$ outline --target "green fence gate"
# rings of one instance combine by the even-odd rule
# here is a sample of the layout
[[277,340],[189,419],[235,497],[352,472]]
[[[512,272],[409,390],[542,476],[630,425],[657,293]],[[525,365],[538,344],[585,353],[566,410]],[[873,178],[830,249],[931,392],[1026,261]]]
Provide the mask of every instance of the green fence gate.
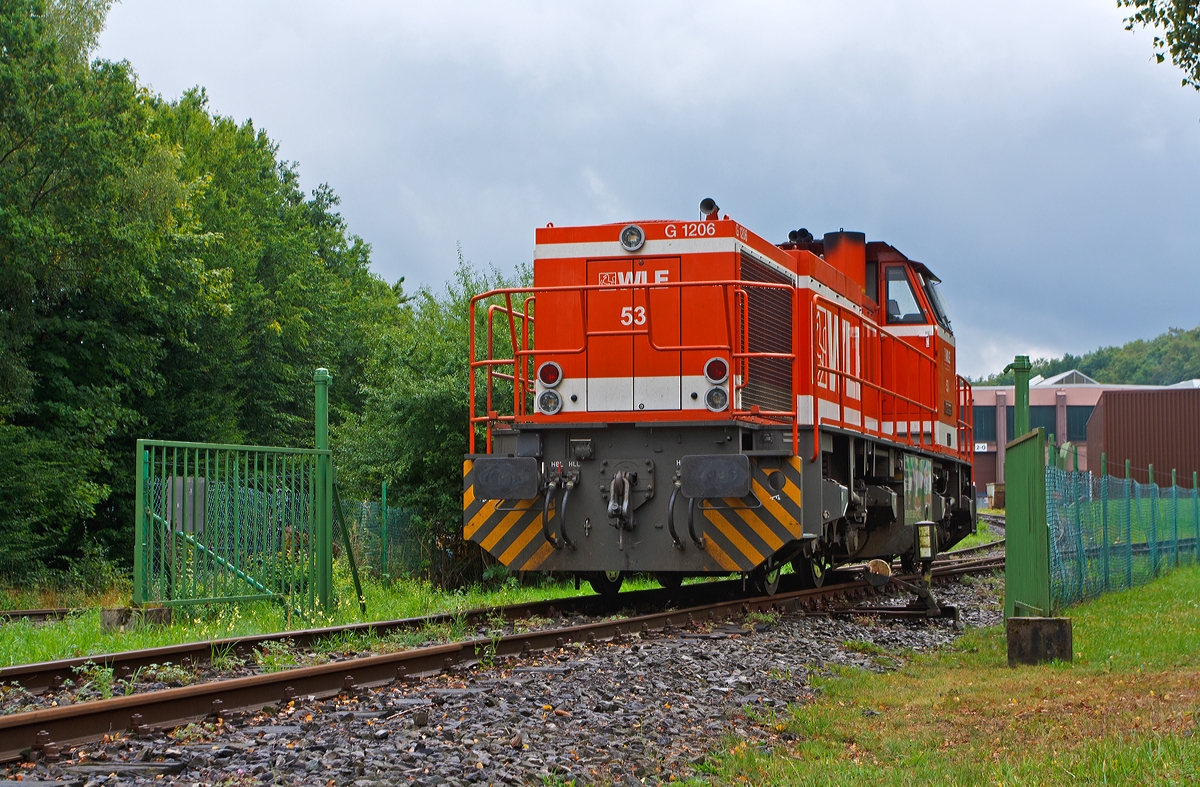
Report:
[[[1193,472],[1191,489],[1179,486],[1176,472],[1172,469],[1170,487],[1154,484],[1154,467],[1149,467],[1150,484],[1134,483],[1127,460],[1124,480],[1107,475],[1107,459],[1102,453],[1100,477],[1078,470],[1078,456],[1069,450],[1056,455],[1052,446],[1048,467],[1043,429],[1029,430],[1029,377],[1031,365],[1027,356],[1017,356],[1009,367],[1014,373],[1014,428],[1019,437],[1005,446],[1006,515],[1005,618],[1016,616],[1051,616],[1069,605],[1114,590],[1127,589],[1151,580],[1170,568],[1200,562],[1200,477]],[[1065,469],[1068,457],[1074,457],[1074,470]]]
[[[333,602],[332,542],[337,493],[328,435],[328,370],[318,369],[314,377],[316,392],[316,449],[137,440],[136,507],[133,603],[174,606],[223,602],[270,600],[284,604],[289,613],[307,617],[319,608],[329,612]],[[347,554],[358,587],[357,570],[352,549]],[[347,528],[342,524],[342,534],[349,548]]]
[[1050,616],[1052,612],[1050,573],[1050,535],[1046,520],[1045,451],[1044,431],[1039,427],[1007,444],[1005,468],[1006,495],[1005,616]]
[[138,455],[143,458],[136,496],[137,507],[134,585],[134,603],[173,605],[266,599],[284,602],[290,610],[305,615],[327,603],[329,593],[320,569],[329,562],[321,553],[327,542],[328,519],[317,510],[325,506],[325,481],[330,451],[138,440]]

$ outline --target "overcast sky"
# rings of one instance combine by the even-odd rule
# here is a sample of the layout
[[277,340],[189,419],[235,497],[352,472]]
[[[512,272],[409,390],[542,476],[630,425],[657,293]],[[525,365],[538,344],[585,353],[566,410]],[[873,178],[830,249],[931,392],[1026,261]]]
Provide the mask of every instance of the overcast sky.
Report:
[[373,268],[386,279],[441,286],[455,266],[457,243],[470,261],[510,270],[532,258],[535,226],[657,218],[691,218],[704,195],[758,234],[777,242],[801,225],[818,234],[845,227],[891,243],[941,276],[958,339],[960,371],[973,376],[999,370],[1017,351],[1039,356],[1084,351],[1200,322],[1200,93],[1180,86],[1180,71],[1153,63],[1150,32],[1125,32],[1115,0],[1040,2],[606,3],[180,2],[126,0],[113,7],[98,55],[131,62],[145,85],[171,99],[195,84],[206,87],[213,110],[267,129],[286,159],[298,162],[303,186],[331,183],[351,230],[373,245]]

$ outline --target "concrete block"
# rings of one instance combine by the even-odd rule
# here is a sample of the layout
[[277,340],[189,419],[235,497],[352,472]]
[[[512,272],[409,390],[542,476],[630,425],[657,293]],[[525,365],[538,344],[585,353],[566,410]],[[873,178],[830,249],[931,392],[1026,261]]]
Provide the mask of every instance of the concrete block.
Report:
[[1006,623],[1008,663],[1010,667],[1020,665],[1033,665],[1057,660],[1071,663],[1073,656],[1072,623],[1070,618],[1040,617],[1011,617]]
[[124,631],[126,627],[130,624],[132,617],[132,609],[127,607],[122,607],[118,608],[109,608],[101,609],[101,633],[110,633],[116,631]]
[[135,615],[135,620],[138,625],[148,626],[155,625],[170,625],[173,619],[173,608],[169,607],[144,607],[136,610]]

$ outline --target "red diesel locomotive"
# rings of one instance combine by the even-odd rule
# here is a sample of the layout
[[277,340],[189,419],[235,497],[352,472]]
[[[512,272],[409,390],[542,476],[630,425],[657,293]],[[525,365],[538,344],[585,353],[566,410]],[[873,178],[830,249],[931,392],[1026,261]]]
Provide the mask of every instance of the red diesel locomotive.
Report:
[[575,572],[604,594],[616,593],[626,572],[652,572],[668,587],[688,576],[743,573],[765,592],[775,592],[780,568],[790,561],[805,586],[819,586],[828,570],[842,563],[899,556],[911,567],[928,561],[975,529],[970,385],[955,372],[955,341],[933,272],[883,242],[866,242],[863,233],[838,231],[817,239],[800,229],[776,246],[702,202],[700,219],[537,229],[532,288],[490,291],[473,299],[471,326],[471,446],[464,464],[463,533],[511,569]]

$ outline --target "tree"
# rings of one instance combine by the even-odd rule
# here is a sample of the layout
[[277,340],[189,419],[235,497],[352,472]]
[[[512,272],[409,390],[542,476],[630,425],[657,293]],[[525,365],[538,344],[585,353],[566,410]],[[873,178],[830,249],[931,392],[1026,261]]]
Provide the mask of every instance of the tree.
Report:
[[1125,21],[1127,30],[1133,30],[1136,26],[1153,27],[1157,32],[1152,40],[1157,62],[1163,63],[1168,53],[1173,64],[1183,70],[1182,86],[1190,85],[1200,91],[1200,4],[1193,0],[1117,0],[1120,7],[1135,10]]
[[[1073,369],[1077,369],[1102,383],[1168,385],[1200,377],[1200,327],[1189,330],[1173,329],[1151,340],[1135,340],[1118,347],[1104,347],[1080,356],[1067,354],[1057,359],[1038,359],[1033,362],[1033,373],[1048,377]],[[1012,385],[1012,373],[1000,373],[976,382],[991,385]]]
[[[352,493],[372,500],[382,480],[389,482],[389,503],[412,511],[414,533],[425,551],[425,574],[439,585],[454,586],[480,578],[483,566],[480,548],[462,540],[462,462],[468,448],[469,308],[472,297],[486,291],[518,284],[495,271],[485,273],[475,270],[460,254],[455,278],[441,293],[424,287],[402,303],[401,319],[375,338],[362,382],[364,402],[361,412],[350,415],[334,436],[340,482]],[[482,318],[487,308],[477,309],[476,336],[487,336]],[[527,270],[517,278],[528,280]]]
[[370,247],[350,232],[336,211],[337,197],[325,184],[305,195],[294,166],[279,160],[275,143],[260,129],[212,113],[202,90],[192,90],[176,102],[166,102],[139,85],[128,64],[88,60],[109,4],[95,0],[0,0],[0,456],[0,571],[12,572],[67,558],[90,538],[126,561],[132,554],[134,446],[137,437],[306,446],[312,443],[312,370],[327,365],[336,375],[331,401],[335,421],[362,408],[359,380],[372,336],[398,316],[397,293],[369,270]]
[[0,472],[0,533],[4,568],[24,567],[80,540],[81,528],[110,496],[113,470],[130,462],[113,454],[110,439],[139,420],[134,399],[155,389],[162,336],[177,333],[192,316],[214,305],[221,295],[179,251],[187,245],[191,227],[184,188],[175,175],[177,160],[146,133],[150,112],[126,65],[85,61],[91,33],[68,34],[79,19],[60,19],[56,27],[40,3],[5,0],[0,7],[0,372],[6,380],[0,395],[0,454],[19,459]]

